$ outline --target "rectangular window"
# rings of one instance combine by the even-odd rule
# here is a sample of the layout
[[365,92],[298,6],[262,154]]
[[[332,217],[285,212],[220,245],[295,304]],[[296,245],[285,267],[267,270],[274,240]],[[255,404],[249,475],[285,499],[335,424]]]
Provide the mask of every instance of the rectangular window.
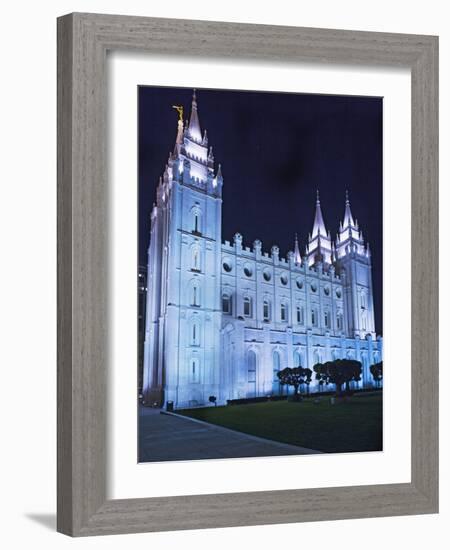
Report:
[[284,322],[287,320],[287,308],[286,304],[281,304],[281,321]]
[[199,360],[194,358],[191,362],[191,371],[190,376],[192,384],[193,383],[197,383],[199,380]]
[[222,300],[222,311],[227,314],[231,314],[231,297],[227,295],[223,295]]
[[317,324],[317,316],[316,311],[317,310],[313,309],[311,311],[311,324],[314,326],[318,325]]
[[191,305],[194,306],[198,307],[200,306],[199,291],[199,287],[198,289],[197,285],[194,285],[192,289]]
[[266,301],[264,301],[263,306],[263,319],[266,321],[270,320],[270,310],[269,303]]
[[299,306],[297,306],[297,323],[301,325],[305,324],[304,323],[304,320],[303,307]]
[[249,317],[251,316],[251,302],[250,298],[246,297],[245,299],[244,297],[244,316]]
[[199,344],[199,340],[198,327],[196,323],[195,322],[192,326],[192,336],[191,345],[196,346],[200,345]]

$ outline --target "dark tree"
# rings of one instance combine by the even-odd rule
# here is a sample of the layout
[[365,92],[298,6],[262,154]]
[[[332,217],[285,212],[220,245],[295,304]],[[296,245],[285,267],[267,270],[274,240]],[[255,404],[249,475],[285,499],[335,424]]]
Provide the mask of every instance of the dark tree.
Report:
[[209,402],[214,403],[215,406],[217,406],[217,400],[216,396],[212,395],[210,396],[209,397]]
[[345,383],[345,389],[348,394],[350,391],[350,381],[360,381],[362,368],[361,362],[353,359],[337,359],[337,360],[316,364],[313,368],[320,385],[332,383],[336,385],[336,396],[339,397],[342,395],[342,387]]
[[299,388],[304,384],[306,384],[308,388],[312,378],[312,370],[308,368],[304,368],[300,367],[291,368],[287,367],[283,369],[277,373],[278,378],[281,385],[294,386],[294,395],[298,397],[298,392]]
[[378,387],[383,377],[383,363],[382,361],[377,363],[370,366],[370,371],[377,386]]

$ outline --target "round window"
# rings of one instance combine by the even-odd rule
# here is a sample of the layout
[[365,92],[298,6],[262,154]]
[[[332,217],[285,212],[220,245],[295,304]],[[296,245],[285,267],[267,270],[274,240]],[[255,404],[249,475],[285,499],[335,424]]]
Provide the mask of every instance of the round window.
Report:
[[287,285],[288,281],[288,278],[286,274],[282,274],[280,278],[281,282],[283,285]]
[[336,293],[337,298],[341,298],[342,294],[342,293],[340,289],[338,289],[337,288]]
[[301,279],[297,279],[296,282],[296,284],[298,289],[302,289],[303,287],[303,281]]
[[324,290],[324,294],[327,296],[329,296],[330,292],[330,288],[329,287],[325,287]]
[[231,261],[227,259],[228,260],[224,260],[223,264],[223,268],[225,272],[229,272],[228,273],[232,271],[232,266]]
[[266,269],[263,273],[263,278],[264,276],[265,281],[270,281],[271,279],[271,274],[270,270]]
[[244,273],[247,277],[251,277],[252,275],[252,270],[250,266],[249,265],[245,265],[247,266],[244,266]]
[[317,285],[314,283],[313,282],[310,286],[312,292],[316,292],[317,290]]

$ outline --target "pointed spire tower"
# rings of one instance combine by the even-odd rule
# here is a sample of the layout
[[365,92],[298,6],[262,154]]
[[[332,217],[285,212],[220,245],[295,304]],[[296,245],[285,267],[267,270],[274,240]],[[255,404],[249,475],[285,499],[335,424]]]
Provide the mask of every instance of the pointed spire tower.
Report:
[[[343,298],[346,305],[346,321],[349,332],[352,337],[358,336],[363,339],[370,335],[375,338],[374,310],[370,251],[369,247],[365,247],[364,240],[357,221],[352,214],[348,192],[346,194],[344,218],[340,225],[336,243],[336,270],[341,279],[343,288]],[[365,382],[370,378],[370,373],[364,371],[363,378]]]
[[173,164],[173,172],[178,182],[198,188],[217,196],[221,195],[223,179],[219,170],[216,176],[214,158],[211,146],[208,150],[208,138],[206,130],[202,133],[198,113],[198,105],[196,92],[194,88],[193,92],[191,110],[189,121],[183,122],[183,106],[173,105],[179,114],[177,135],[173,155],[171,159]]
[[361,255],[367,255],[367,251],[365,248],[362,232],[359,230],[358,223],[353,217],[351,209],[348,191],[346,191],[346,196],[344,216],[343,222],[341,222],[336,241],[336,253],[337,259],[341,258],[351,252],[355,252]]
[[[185,123],[186,116],[182,105],[173,105],[178,114],[178,123],[175,143],[158,186],[156,206],[153,210],[151,223],[150,244],[148,255],[148,283],[143,372],[143,392],[146,403],[162,406],[170,400],[178,408],[186,407],[195,400],[201,405],[205,394],[225,395],[214,370],[217,366],[214,361],[202,363],[202,378],[209,383],[198,395],[190,389],[192,381],[199,382],[199,361],[209,353],[209,349],[219,350],[221,345],[221,330],[213,330],[206,341],[195,336],[199,334],[202,319],[209,318],[212,327],[220,327],[222,323],[221,299],[222,295],[220,270],[222,263],[222,203],[221,199],[223,180],[221,166],[216,166],[206,132],[202,134],[198,114],[196,94],[194,90],[189,123]],[[186,338],[191,329],[186,318],[191,319],[191,312],[195,317],[193,336]],[[179,373],[186,373],[182,387],[178,385]],[[161,337],[166,344],[164,354],[160,353]],[[189,349],[195,339],[195,354]],[[175,253],[184,249],[186,243],[186,253],[180,254]]]
[[326,229],[321,209],[319,191],[317,191],[315,215],[312,233],[310,234],[307,249],[308,266],[312,266],[318,263],[322,263],[326,265],[331,264],[331,258],[332,246],[330,233]]

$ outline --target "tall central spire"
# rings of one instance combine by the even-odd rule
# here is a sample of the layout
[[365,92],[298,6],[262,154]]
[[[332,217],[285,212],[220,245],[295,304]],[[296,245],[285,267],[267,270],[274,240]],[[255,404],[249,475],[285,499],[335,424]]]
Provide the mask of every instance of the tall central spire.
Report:
[[326,236],[327,234],[322,213],[320,203],[320,199],[319,192],[317,189],[315,217],[311,238],[313,239],[319,235]]
[[193,93],[191,111],[190,119],[189,124],[189,133],[191,138],[198,143],[202,143],[202,137],[200,124],[198,114],[197,105],[196,92],[194,88]]
[[216,176],[214,157],[211,146],[208,150],[208,141],[206,129],[202,138],[200,123],[198,115],[196,92],[194,88],[192,98],[192,107],[189,120],[184,120],[184,110],[182,105],[172,105],[178,114],[178,124],[177,135],[174,149],[169,158],[169,166],[176,180],[182,184],[201,189],[216,196],[221,196],[223,178],[221,174],[220,164]]

